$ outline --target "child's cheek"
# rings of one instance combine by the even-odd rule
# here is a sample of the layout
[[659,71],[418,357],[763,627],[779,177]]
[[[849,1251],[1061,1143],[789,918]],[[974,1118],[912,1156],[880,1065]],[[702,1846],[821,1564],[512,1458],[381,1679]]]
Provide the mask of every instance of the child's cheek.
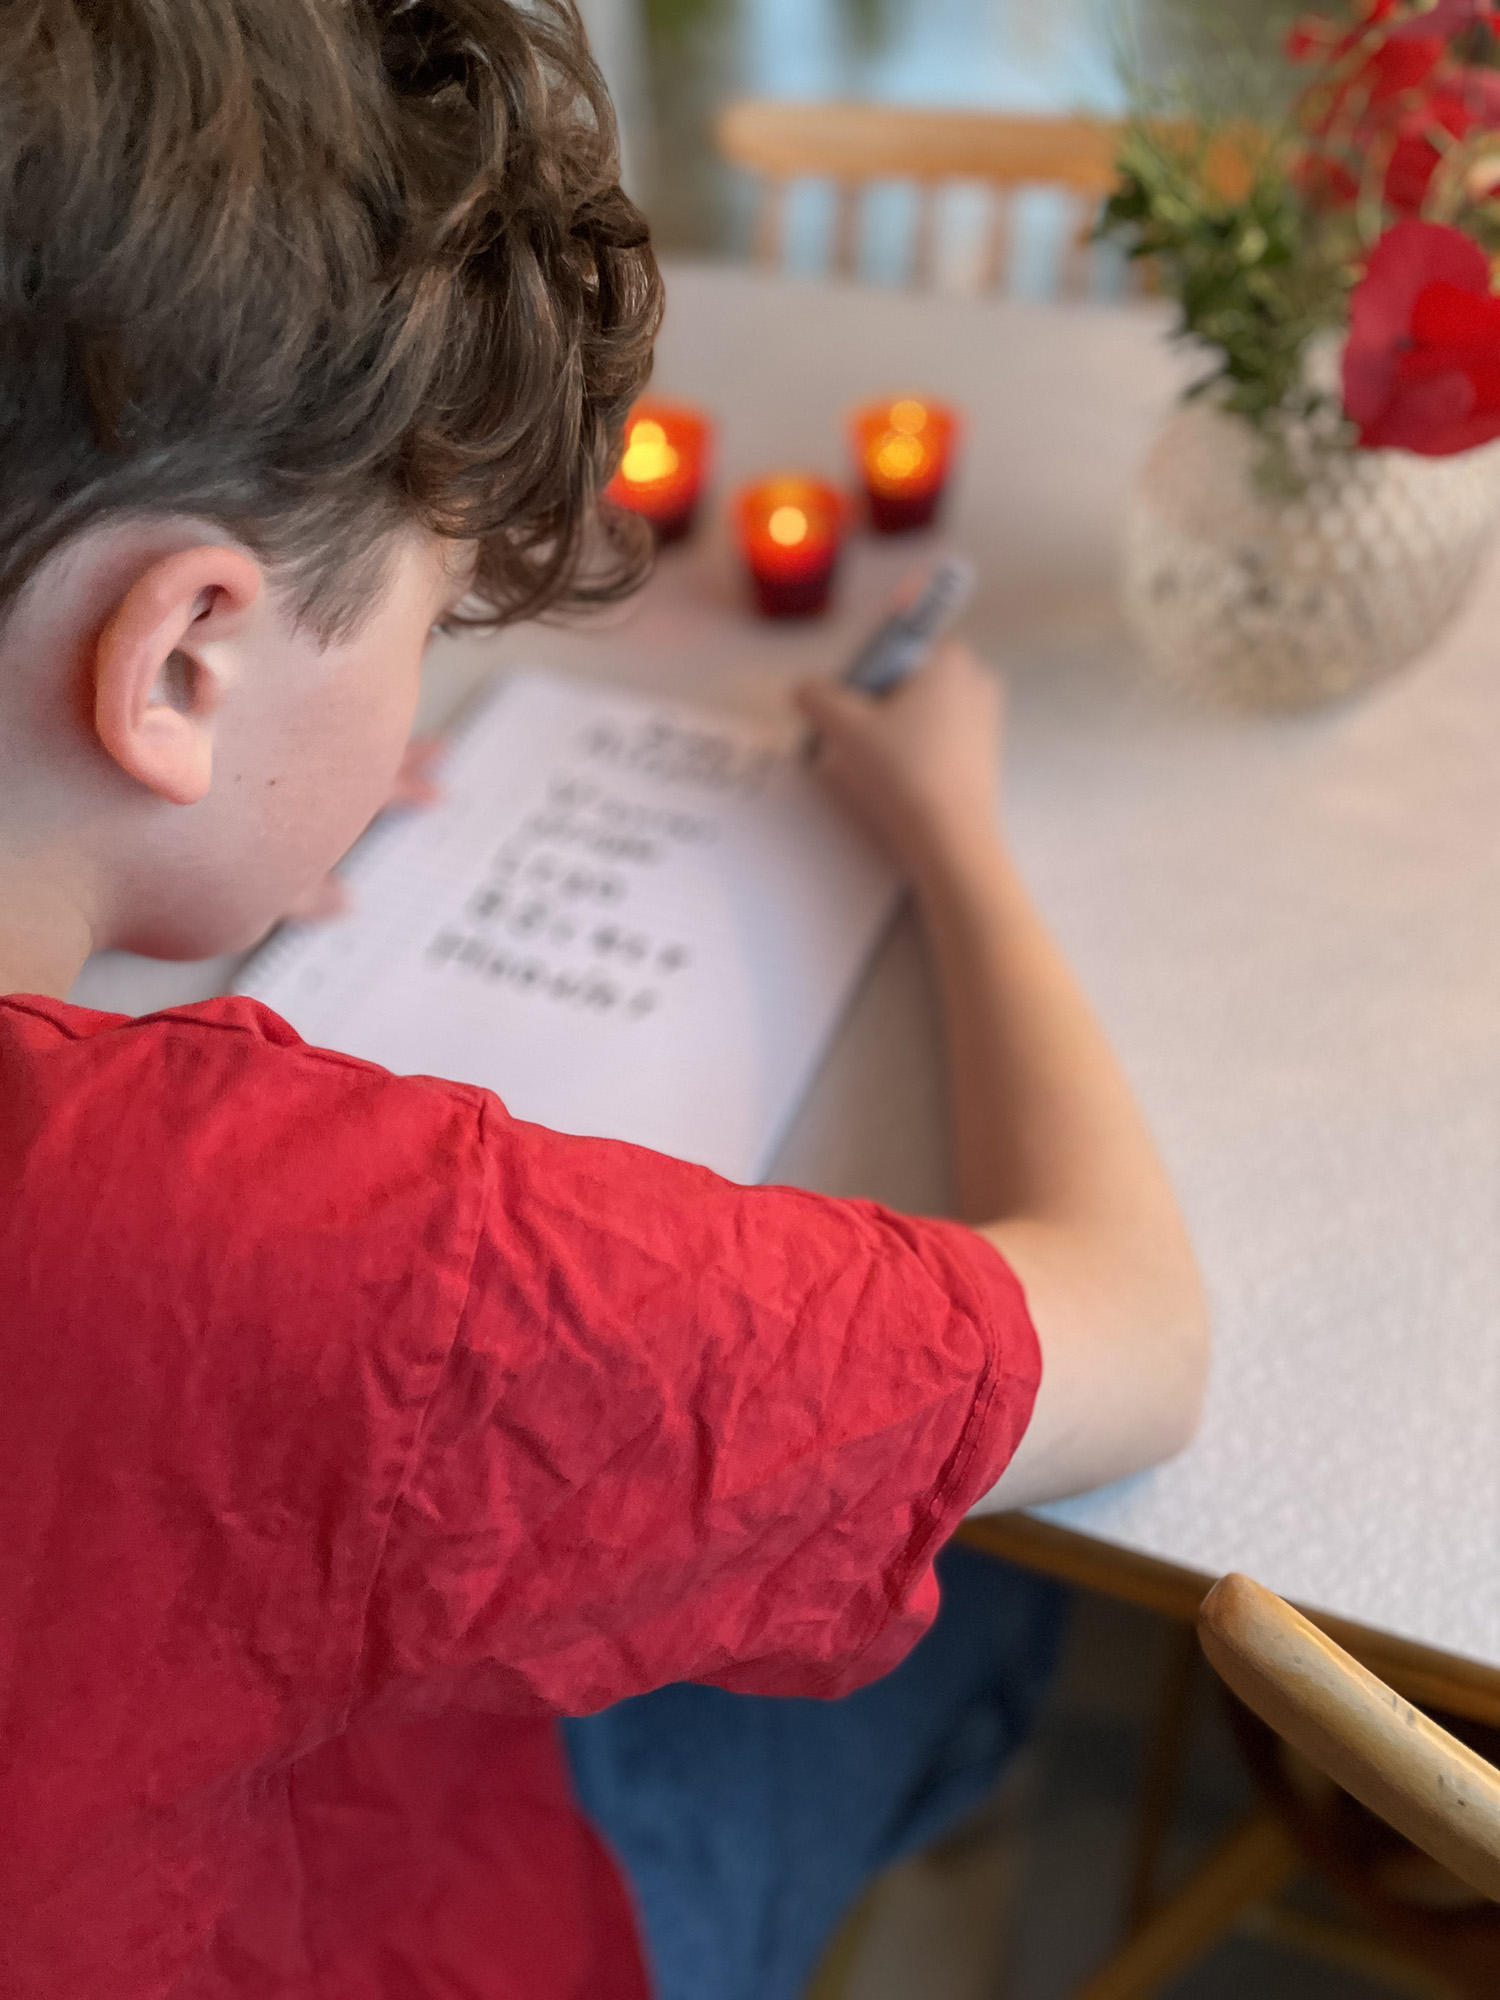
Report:
[[402,659],[352,660],[330,681],[324,699],[310,705],[287,740],[282,778],[266,787],[265,808],[271,836],[297,870],[311,877],[336,863],[390,798],[410,735],[420,683],[421,643],[407,642]]

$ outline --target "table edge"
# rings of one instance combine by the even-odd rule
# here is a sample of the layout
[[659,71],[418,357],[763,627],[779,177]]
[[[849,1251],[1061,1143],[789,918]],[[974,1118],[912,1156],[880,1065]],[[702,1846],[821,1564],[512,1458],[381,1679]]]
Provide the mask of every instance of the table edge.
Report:
[[[1194,1621],[1202,1598],[1218,1578],[1020,1512],[968,1518],[957,1534],[966,1545],[1101,1594],[1179,1620]],[[1311,1605],[1296,1607],[1347,1652],[1413,1702],[1500,1727],[1500,1668],[1354,1623]]]

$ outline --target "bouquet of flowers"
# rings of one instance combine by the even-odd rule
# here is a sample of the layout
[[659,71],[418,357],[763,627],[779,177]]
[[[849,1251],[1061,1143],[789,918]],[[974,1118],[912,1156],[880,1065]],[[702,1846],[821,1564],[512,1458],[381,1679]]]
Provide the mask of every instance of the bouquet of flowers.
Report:
[[[1492,291],[1492,262],[1500,248],[1500,14],[1493,0],[1357,0],[1345,17],[1312,16],[1293,27],[1285,50],[1301,79],[1290,116],[1277,131],[1141,116],[1129,130],[1103,229],[1124,237],[1133,256],[1152,259],[1159,283],[1181,306],[1181,331],[1216,353],[1215,366],[1199,386],[1263,435],[1263,476],[1296,485],[1310,438],[1336,449],[1393,448],[1434,457],[1458,453],[1500,437],[1500,301]],[[1318,366],[1342,337],[1341,370]]]
[[1371,685],[1422,655],[1460,607],[1500,524],[1500,450],[1475,449],[1500,439],[1500,299],[1492,294],[1492,259],[1500,247],[1500,0],[1352,0],[1345,15],[1297,21],[1285,45],[1293,87],[1274,121],[1140,115],[1129,128],[1104,230],[1120,233],[1180,306],[1180,329],[1214,357],[1193,398],[1160,432],[1134,486],[1123,535],[1124,608],[1143,655],[1179,686],[1259,708],[1304,706]]

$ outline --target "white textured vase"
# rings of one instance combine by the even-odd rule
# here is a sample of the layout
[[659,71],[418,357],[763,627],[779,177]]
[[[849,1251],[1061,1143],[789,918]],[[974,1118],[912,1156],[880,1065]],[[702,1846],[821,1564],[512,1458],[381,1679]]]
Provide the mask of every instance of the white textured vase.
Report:
[[1124,554],[1125,608],[1134,637],[1157,673],[1183,690],[1251,708],[1286,709],[1315,705],[1377,682],[1421,655],[1457,610],[1500,521],[1500,445],[1437,459],[1397,451],[1323,450],[1304,489],[1291,498],[1268,494],[1256,478],[1264,446],[1245,421],[1201,400],[1184,406],[1164,428],[1140,473],[1127,508]]

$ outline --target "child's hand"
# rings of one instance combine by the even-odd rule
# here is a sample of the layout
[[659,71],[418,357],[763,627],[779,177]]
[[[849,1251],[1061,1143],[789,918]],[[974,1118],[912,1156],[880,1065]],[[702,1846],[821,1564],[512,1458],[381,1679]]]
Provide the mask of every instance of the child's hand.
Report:
[[409,807],[434,804],[441,797],[442,791],[432,772],[432,766],[447,747],[447,738],[440,734],[412,738],[408,745],[395,779],[386,807],[404,806]]
[[879,839],[905,871],[916,875],[978,839],[992,843],[998,832],[1000,726],[1003,705],[1000,686],[963,641],[949,639],[936,648],[930,661],[887,697],[872,698],[826,679],[806,683],[796,692],[799,707],[819,734],[814,767],[842,803]]
[[[445,738],[435,735],[413,739],[406,750],[385,808],[425,806],[434,803],[442,794],[431,773],[431,766],[445,746]],[[306,922],[326,920],[340,914],[349,906],[349,895],[342,878],[334,872],[320,878],[301,894],[284,913],[284,919]]]

